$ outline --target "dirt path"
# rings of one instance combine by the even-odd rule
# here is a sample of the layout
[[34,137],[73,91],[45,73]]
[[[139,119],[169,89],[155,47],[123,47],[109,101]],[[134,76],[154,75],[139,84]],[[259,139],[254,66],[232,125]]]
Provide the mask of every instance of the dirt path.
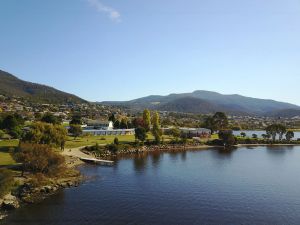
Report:
[[77,148],[65,149],[62,153],[63,155],[68,156],[79,158],[94,158],[94,157],[89,155],[82,152],[81,149],[83,149],[83,147],[79,147]]

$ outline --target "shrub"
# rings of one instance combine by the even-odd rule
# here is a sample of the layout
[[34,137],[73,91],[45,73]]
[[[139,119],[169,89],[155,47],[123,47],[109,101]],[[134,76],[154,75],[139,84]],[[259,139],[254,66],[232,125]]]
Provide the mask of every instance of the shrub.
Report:
[[36,173],[38,174],[34,174],[31,178],[29,182],[32,187],[37,187],[47,185],[49,182],[48,178],[43,174],[41,173]]
[[109,144],[111,145],[107,145],[108,150],[112,153],[116,154],[119,150],[119,146],[115,144]]
[[31,172],[36,174],[41,173],[45,175],[54,176],[58,175],[65,170],[65,158],[51,149],[48,145],[35,144],[21,143],[18,149],[12,154],[15,160],[23,164],[23,172],[26,171]]

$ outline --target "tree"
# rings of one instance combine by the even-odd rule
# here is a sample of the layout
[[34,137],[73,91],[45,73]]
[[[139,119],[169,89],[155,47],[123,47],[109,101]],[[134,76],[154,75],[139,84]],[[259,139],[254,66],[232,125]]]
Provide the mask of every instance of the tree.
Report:
[[175,138],[176,142],[181,135],[181,131],[176,127],[177,128],[172,128],[170,131],[170,135],[171,135]]
[[285,126],[281,124],[278,124],[277,127],[277,131],[279,135],[279,140],[281,141],[283,139],[283,135],[287,132],[287,130]]
[[224,130],[228,127],[229,121],[228,123],[228,119],[225,113],[221,112],[217,112],[212,118],[212,122],[214,127],[218,130]]
[[71,124],[69,129],[69,133],[70,133],[74,136],[74,140],[75,139],[81,135],[82,133],[82,129],[81,125]]
[[217,129],[214,123],[214,120],[212,116],[208,116],[205,120],[203,126],[203,127],[211,130],[211,134],[213,134],[216,130]]
[[220,131],[219,132],[219,138],[222,140],[224,147],[231,147],[235,145],[236,143],[236,139],[233,134],[232,130],[222,130]]
[[273,142],[275,142],[277,133],[278,128],[277,130],[277,124],[271,124],[273,125],[269,125],[266,129],[266,131],[267,135],[271,135],[269,136],[271,137]]
[[155,141],[158,145],[161,142],[162,132],[160,128],[160,120],[158,112],[154,112],[153,116],[152,117],[152,121],[151,121],[153,126],[152,131],[152,133],[155,139]]
[[258,137],[258,135],[256,134],[252,134],[252,138],[255,139],[259,138]]
[[145,126],[144,122],[142,118],[134,118],[132,121],[132,126],[135,128],[141,127],[145,127]]
[[143,142],[145,141],[147,137],[147,133],[145,128],[143,127],[139,127],[135,129],[135,138],[140,141]]
[[114,139],[114,143],[115,145],[119,145],[119,140],[116,136]]
[[294,132],[292,131],[287,131],[286,135],[286,139],[289,141],[292,141],[290,140],[294,138]]
[[266,134],[262,134],[263,139],[265,139],[265,140],[270,138],[270,135]]
[[71,121],[70,120],[70,125],[81,125],[82,123],[82,118],[80,114],[75,114],[74,116],[73,114]]
[[147,109],[145,109],[143,113],[143,119],[145,128],[147,132],[150,131],[151,127],[151,115],[149,110]]
[[272,138],[273,142],[275,142],[276,138],[277,133],[279,136],[279,140],[281,141],[283,137],[283,136],[286,132],[286,127],[284,125],[280,124],[273,124],[269,126],[266,129],[266,133],[270,135]]
[[50,113],[45,113],[47,114],[44,114],[41,120],[41,122],[48,123],[55,125],[60,124],[61,122],[59,118]]
[[8,115],[3,119],[2,124],[2,128],[5,129],[10,130],[18,126],[19,126],[19,124],[17,118],[13,115]]
[[114,124],[114,128],[116,129],[120,129],[120,121],[118,120],[116,120]]
[[23,171],[22,176],[25,171],[36,173],[41,173],[46,175],[53,176],[57,175],[65,170],[65,158],[61,155],[52,150],[50,146],[46,145],[37,144],[21,143],[17,150],[13,153],[13,157],[17,162],[22,163],[23,167]]
[[31,143],[40,144],[46,144],[55,147],[59,147],[63,150],[64,146],[67,136],[67,131],[64,127],[60,125],[55,125],[41,122],[37,122],[32,124],[29,131],[28,131],[23,139],[23,141]]
[[127,118],[122,118],[120,125],[120,129],[128,129],[128,123]]
[[10,192],[14,184],[13,172],[11,170],[5,169],[0,169],[0,198],[4,196]]
[[241,134],[240,135],[244,138],[247,136],[245,132],[241,132]]
[[21,137],[23,132],[22,131],[21,127],[24,123],[24,122],[23,118],[20,115],[16,114],[12,114],[14,115],[8,114],[10,115],[5,116],[2,122],[2,126],[1,124],[2,129],[5,129],[7,133],[11,135],[14,138],[19,138]]
[[116,121],[115,114],[112,113],[109,117],[109,119],[108,120],[112,122],[113,122],[113,125]]

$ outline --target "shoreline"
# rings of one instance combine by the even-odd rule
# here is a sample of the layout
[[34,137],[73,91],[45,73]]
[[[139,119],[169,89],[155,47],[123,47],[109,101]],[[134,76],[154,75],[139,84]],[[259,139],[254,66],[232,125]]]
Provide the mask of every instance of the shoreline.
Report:
[[[136,154],[140,154],[156,152],[178,152],[192,150],[196,151],[199,150],[203,150],[207,149],[208,150],[213,148],[218,149],[222,149],[227,150],[223,147],[225,146],[210,145],[204,144],[206,145],[164,145],[160,146],[156,145],[152,146],[144,146],[140,148],[135,148],[128,150],[121,150],[116,154],[108,153],[98,156],[96,156],[93,152],[89,152],[84,149],[85,147],[80,148],[76,148],[77,152],[78,150],[82,153],[86,155],[85,156],[89,157],[93,157],[97,159],[110,160],[114,159],[118,157],[122,157],[131,156]],[[300,144],[238,144],[231,147],[234,147],[232,148],[250,147],[267,146],[271,147],[290,146],[300,146]]]
[[[80,174],[75,177],[57,178],[53,178],[50,185],[40,187],[32,189],[28,188],[26,182],[21,186],[25,186],[17,193],[5,195],[10,199],[10,204],[7,209],[3,209],[3,204],[5,197],[0,200],[0,205],[2,205],[2,208],[0,208],[0,221],[4,219],[8,216],[11,211],[16,210],[21,207],[25,207],[29,204],[35,204],[42,201],[51,196],[65,189],[77,187],[85,181],[86,177]],[[224,146],[202,145],[163,145],[161,146],[143,146],[142,148],[129,150],[126,152],[121,152],[116,155],[112,155],[105,157],[97,157],[103,159],[131,156],[135,154],[151,153],[156,152],[181,152],[188,151],[209,150],[214,148],[220,149],[224,149]],[[79,158],[82,156],[93,157],[91,153],[87,154],[84,150],[85,147],[71,149],[62,153],[66,159],[66,164],[68,168],[78,171],[77,167],[87,164]],[[300,144],[239,144],[232,147],[240,148],[243,147],[250,147],[267,146],[271,147],[290,146],[300,146]]]
[[66,161],[66,165],[68,169],[74,169],[74,171],[67,171],[71,173],[64,177],[59,177],[49,178],[49,183],[46,185],[41,185],[37,187],[32,187],[29,182],[29,178],[25,176],[21,178],[17,177],[15,178],[16,182],[20,180],[23,182],[16,190],[11,192],[0,198],[0,221],[6,218],[11,212],[20,208],[25,207],[30,204],[35,204],[44,201],[45,199],[54,195],[60,191],[70,188],[78,187],[81,184],[86,180],[85,176],[81,175],[77,167],[85,163],[77,158],[65,156]]

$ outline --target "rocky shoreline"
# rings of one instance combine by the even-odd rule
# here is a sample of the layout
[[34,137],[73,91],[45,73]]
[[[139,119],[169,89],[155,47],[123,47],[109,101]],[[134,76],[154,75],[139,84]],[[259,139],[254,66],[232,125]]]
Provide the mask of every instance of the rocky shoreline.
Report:
[[[119,156],[125,156],[137,154],[156,152],[179,152],[189,150],[200,150],[214,148],[222,149],[225,147],[223,146],[217,145],[197,144],[192,144],[182,145],[177,144],[173,145],[169,144],[163,145],[159,145],[145,146],[128,149],[121,149],[116,153],[115,154],[108,151],[103,152],[105,153],[97,154],[97,153],[86,150],[86,148],[82,148],[81,151],[86,154],[99,159],[107,159],[109,160]],[[239,144],[232,146],[236,148],[243,147],[268,146],[272,147],[281,146],[299,146],[300,144],[288,144],[284,143],[280,144],[276,143],[270,144],[265,144],[258,143],[254,144]]]
[[[84,177],[78,173],[77,175],[73,175],[68,177],[60,178],[52,178],[48,184],[37,187],[33,187],[30,183],[28,179],[24,180],[22,185],[21,185],[15,190],[1,198],[0,199],[0,220],[4,219],[10,212],[28,204],[32,204],[37,203],[42,201],[48,197],[55,194],[59,191],[68,188],[77,187],[84,181]],[[71,162],[69,158],[67,161],[67,165],[70,169],[81,164],[80,160],[72,159]]]

